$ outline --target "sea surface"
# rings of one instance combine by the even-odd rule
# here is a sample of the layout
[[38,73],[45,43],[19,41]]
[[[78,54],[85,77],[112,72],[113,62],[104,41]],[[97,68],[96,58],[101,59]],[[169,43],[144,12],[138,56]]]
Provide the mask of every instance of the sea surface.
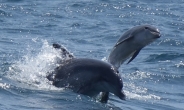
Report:
[[[184,0],[109,0],[0,0],[0,110],[184,110]],[[52,43],[59,43],[69,50],[76,58],[91,58],[101,60],[105,60],[108,56],[115,43],[124,32],[133,27],[141,24],[149,24],[158,28],[161,33],[161,37],[151,44],[142,49],[136,59],[129,64],[124,64],[119,68],[124,85],[123,90],[126,95],[126,100],[121,100],[112,94],[107,104],[103,104],[90,97],[72,92],[72,91],[54,87],[46,78],[48,71],[52,71],[56,66],[57,58],[60,57],[58,51],[52,48]]]

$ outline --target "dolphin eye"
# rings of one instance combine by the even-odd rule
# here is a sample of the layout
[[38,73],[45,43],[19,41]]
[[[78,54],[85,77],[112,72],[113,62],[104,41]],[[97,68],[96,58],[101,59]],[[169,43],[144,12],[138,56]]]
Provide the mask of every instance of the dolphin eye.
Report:
[[148,27],[143,27],[146,29],[148,29]]

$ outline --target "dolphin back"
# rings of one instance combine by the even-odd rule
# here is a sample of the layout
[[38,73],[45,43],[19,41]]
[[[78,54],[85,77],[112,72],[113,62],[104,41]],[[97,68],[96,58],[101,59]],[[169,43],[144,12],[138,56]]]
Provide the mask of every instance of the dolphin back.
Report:
[[105,62],[99,60],[83,58],[79,58],[81,59],[72,59],[65,62],[65,65],[61,65],[55,69],[52,73],[47,76],[48,79],[53,82],[53,86],[54,85],[57,87],[61,87],[70,89],[75,92],[83,94],[90,96],[95,96],[99,94],[101,92],[111,92],[115,94],[119,93],[118,95],[119,95],[121,90],[122,90],[123,84],[120,76],[117,72],[113,67],[113,66]]

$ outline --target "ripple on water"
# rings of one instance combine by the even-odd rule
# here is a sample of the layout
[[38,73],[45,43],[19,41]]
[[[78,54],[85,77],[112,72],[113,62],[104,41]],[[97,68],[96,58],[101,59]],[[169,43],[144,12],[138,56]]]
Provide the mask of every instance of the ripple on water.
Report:
[[177,59],[180,59],[184,57],[184,54],[178,53],[163,53],[161,54],[153,54],[148,57],[145,61],[148,62],[152,62],[165,61],[169,61]]

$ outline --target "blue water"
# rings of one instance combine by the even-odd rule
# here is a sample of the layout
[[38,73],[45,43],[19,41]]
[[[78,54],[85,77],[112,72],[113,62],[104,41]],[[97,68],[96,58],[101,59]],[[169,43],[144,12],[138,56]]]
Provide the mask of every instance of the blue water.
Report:
[[[131,0],[133,1],[124,0],[120,1],[116,0],[85,0],[77,1],[69,0],[65,1],[59,0],[54,0],[50,1],[44,0],[0,0],[0,109],[3,110],[62,110],[114,110],[184,110],[184,89],[183,85],[184,81],[184,9],[184,0],[154,0]],[[56,66],[57,57],[60,57],[58,52],[51,47],[52,43],[58,43],[66,47],[72,53],[79,58],[83,57],[104,60],[109,55],[110,51],[117,40],[124,32],[132,27],[141,24],[149,24],[158,27],[161,32],[162,37],[143,49],[134,61],[127,65],[123,64],[120,69],[120,73],[123,80],[125,93],[127,97],[125,101],[123,101],[111,94],[110,99],[107,104],[102,104],[89,97],[60,89],[55,87],[46,79],[47,71],[53,70]]]

